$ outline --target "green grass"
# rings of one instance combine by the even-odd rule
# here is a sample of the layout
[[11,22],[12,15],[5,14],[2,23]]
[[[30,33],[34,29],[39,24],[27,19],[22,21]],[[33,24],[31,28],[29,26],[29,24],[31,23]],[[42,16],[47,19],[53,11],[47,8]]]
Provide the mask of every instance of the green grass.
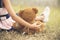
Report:
[[[60,40],[60,8],[57,8],[51,7],[51,13],[50,11],[49,22],[48,20],[47,24],[45,28],[47,28],[43,31],[45,32],[41,32],[33,35],[23,35],[16,31],[6,32],[0,32],[0,40]],[[13,7],[15,11],[16,12],[17,12],[21,9],[24,9],[26,7],[22,7],[16,6],[18,7]],[[37,7],[39,11],[37,15],[41,15],[39,14],[43,11],[44,7]]]

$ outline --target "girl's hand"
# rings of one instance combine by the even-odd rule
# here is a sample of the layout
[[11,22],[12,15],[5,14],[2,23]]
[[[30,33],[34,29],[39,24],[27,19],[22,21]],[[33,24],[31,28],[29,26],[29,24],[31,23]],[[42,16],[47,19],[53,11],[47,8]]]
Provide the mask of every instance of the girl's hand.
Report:
[[41,25],[32,24],[29,28],[33,30],[39,30],[41,28],[39,26]]

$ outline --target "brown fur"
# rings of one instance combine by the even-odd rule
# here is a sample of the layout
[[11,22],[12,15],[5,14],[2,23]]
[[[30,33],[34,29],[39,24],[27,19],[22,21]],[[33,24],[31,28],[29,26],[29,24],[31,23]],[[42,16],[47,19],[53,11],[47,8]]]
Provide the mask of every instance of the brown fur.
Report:
[[28,28],[24,26],[19,24],[20,23],[14,23],[13,25],[15,29],[18,29],[28,34],[32,34],[33,33],[42,31],[44,27],[44,23],[40,21],[35,21],[36,15],[38,11],[36,8],[29,8],[19,11],[19,16],[25,20],[26,21],[32,24],[32,23],[37,22],[37,25],[41,25],[39,30],[33,30]]

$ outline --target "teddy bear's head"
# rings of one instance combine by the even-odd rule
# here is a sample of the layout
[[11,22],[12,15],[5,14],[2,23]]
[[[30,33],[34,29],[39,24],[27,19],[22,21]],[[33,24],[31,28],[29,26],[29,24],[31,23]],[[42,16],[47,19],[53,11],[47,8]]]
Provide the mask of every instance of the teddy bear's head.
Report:
[[19,16],[25,20],[25,21],[30,22],[34,20],[38,11],[36,8],[26,8],[28,9],[20,10],[19,12]]

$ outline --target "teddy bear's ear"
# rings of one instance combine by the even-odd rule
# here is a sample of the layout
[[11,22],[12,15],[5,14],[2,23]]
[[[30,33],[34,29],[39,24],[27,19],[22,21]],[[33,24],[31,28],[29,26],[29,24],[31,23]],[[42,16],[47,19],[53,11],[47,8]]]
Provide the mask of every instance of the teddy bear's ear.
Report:
[[19,12],[19,16],[21,16],[23,14],[24,10],[20,10]]
[[32,9],[36,14],[38,11],[38,9],[36,8],[32,8]]

